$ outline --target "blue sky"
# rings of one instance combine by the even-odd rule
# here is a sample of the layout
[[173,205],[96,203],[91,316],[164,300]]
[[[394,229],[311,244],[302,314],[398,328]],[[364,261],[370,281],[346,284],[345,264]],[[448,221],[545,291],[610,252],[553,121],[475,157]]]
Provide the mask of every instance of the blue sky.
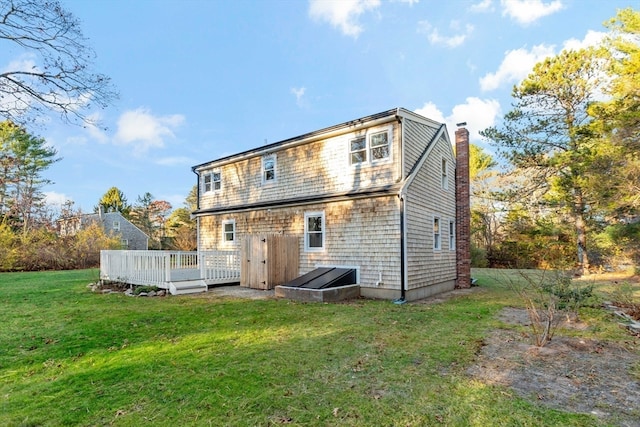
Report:
[[[96,70],[110,76],[120,93],[120,99],[109,109],[95,112],[108,130],[81,128],[54,120],[35,132],[57,148],[62,159],[45,173],[55,183],[44,189],[52,206],[68,198],[84,211],[91,211],[108,188],[118,186],[131,202],[146,192],[179,208],[196,180],[190,166],[259,146],[396,107],[403,107],[447,123],[451,133],[456,122],[467,121],[473,143],[483,144],[477,132],[496,123],[510,108],[512,86],[525,78],[536,62],[565,48],[596,43],[605,29],[601,23],[615,16],[617,9],[640,6],[640,0],[289,0],[222,1],[214,0],[116,0],[112,1],[62,0],[64,5],[81,20],[83,29],[97,55]],[[27,58],[21,51],[0,52],[4,67]]]

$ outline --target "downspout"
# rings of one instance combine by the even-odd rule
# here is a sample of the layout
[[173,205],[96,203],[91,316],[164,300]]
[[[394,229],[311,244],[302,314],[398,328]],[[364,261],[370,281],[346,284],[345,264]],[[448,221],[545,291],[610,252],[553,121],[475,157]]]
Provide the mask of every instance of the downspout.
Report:
[[[405,246],[406,242],[405,238],[406,234],[405,217],[405,202],[406,196],[402,190],[398,194],[400,206],[400,264],[401,294],[399,299],[394,300],[394,304],[404,304],[406,301],[406,250]],[[405,168],[403,156],[404,152],[404,125],[399,107],[396,115],[400,128],[400,145],[399,143],[400,151],[399,157],[400,167],[400,180],[405,180]]]
[[405,195],[401,193],[399,194],[400,212],[400,260],[401,282],[401,294],[399,299],[393,300],[394,304],[404,304],[406,301],[406,278],[405,269],[406,265],[405,258],[406,258],[405,241]]
[[[196,188],[196,211],[200,210],[200,177],[199,173],[195,167],[191,169],[197,177]],[[197,247],[196,249],[199,254],[200,251],[200,232],[199,234],[200,228],[200,218],[196,216],[196,237]],[[193,213],[190,213],[190,215],[193,219]]]

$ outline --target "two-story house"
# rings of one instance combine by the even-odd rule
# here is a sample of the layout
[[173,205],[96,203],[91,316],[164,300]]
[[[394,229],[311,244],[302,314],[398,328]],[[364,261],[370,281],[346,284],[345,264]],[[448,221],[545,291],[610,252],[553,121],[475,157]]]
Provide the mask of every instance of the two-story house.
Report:
[[469,287],[468,132],[463,127],[457,131],[458,151],[467,166],[456,169],[457,162],[445,125],[402,108],[396,108],[194,166],[198,181],[198,207],[194,213],[198,226],[198,250],[240,249],[242,240],[251,235],[275,233],[297,237],[299,246],[299,274],[306,274],[321,265],[355,269],[362,297],[413,300],[458,287]]

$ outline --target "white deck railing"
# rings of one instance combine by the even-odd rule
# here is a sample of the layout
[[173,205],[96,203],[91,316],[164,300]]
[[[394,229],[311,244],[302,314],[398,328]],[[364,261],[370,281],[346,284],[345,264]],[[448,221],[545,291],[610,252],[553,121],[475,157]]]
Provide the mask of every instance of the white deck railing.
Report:
[[230,283],[240,281],[240,251],[204,251],[196,252],[162,251],[114,250],[101,250],[100,279],[137,285],[153,285],[167,290],[170,282],[202,279],[208,284]]

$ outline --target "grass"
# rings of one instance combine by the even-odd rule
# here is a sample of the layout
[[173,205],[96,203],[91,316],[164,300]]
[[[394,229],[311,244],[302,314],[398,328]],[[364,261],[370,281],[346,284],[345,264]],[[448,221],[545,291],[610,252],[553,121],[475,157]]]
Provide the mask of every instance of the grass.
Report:
[[[304,304],[281,300],[250,301],[228,298],[193,297],[133,298],[118,294],[93,294],[85,286],[99,277],[96,270],[0,274],[0,426],[116,425],[245,426],[291,425],[298,426],[485,426],[600,425],[594,417],[546,409],[514,396],[508,389],[477,383],[465,373],[488,330],[497,326],[495,315],[504,305],[518,304],[511,294],[497,285],[489,270],[475,271],[483,291],[435,305],[415,304],[395,305],[387,301],[360,300],[343,304]],[[615,339],[624,339],[603,325],[598,332]],[[607,320],[594,318],[601,325]]]

